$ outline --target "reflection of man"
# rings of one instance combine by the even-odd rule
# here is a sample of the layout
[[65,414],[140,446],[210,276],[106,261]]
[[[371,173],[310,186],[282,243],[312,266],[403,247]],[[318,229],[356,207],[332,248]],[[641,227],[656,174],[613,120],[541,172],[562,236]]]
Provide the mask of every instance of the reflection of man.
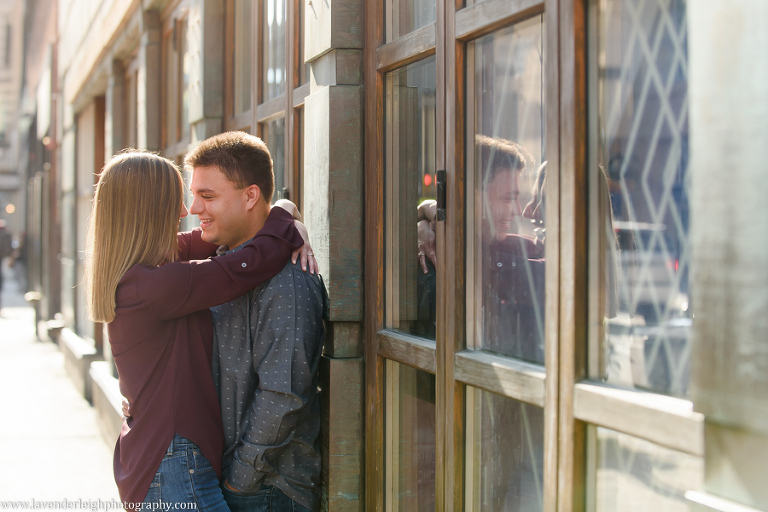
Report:
[[[486,214],[483,224],[482,276],[483,302],[483,345],[486,349],[529,361],[544,364],[543,300],[544,278],[544,251],[543,242],[517,233],[517,223],[523,212],[519,202],[519,179],[528,159],[526,152],[518,145],[502,139],[478,136],[476,141],[479,157],[480,168],[483,173],[484,207]],[[528,205],[525,211],[534,211]]]
[[[539,168],[531,202],[522,210],[520,203],[519,179],[529,157],[520,146],[502,139],[478,136],[476,142],[483,182],[483,218],[481,231],[482,295],[482,348],[502,354],[542,364],[544,360],[544,245],[543,209],[544,165]],[[540,408],[491,393],[482,393],[478,418],[481,426],[478,430],[482,467],[483,484],[479,499],[491,510],[536,510],[542,507],[543,457],[543,412]],[[427,201],[418,207],[419,258],[424,276],[419,282],[419,298],[434,296],[434,280],[428,281],[429,276],[434,275],[434,201]],[[520,215],[524,215],[536,224],[536,238],[516,234]]]
[[[482,254],[483,348],[517,358],[544,364],[543,300],[544,288],[544,241],[515,233],[520,216],[524,213],[533,214],[543,192],[535,190],[532,202],[522,210],[519,201],[519,179],[528,159],[524,150],[518,145],[502,139],[478,136],[476,140],[480,167],[483,177],[484,217],[482,225]],[[543,454],[543,411],[537,407],[488,393],[481,409],[481,446],[485,453],[483,471],[491,485],[484,489],[482,500],[493,510],[539,510],[542,504]]]
[[[479,135],[477,139],[479,166],[483,175],[484,219],[482,225],[482,268],[483,334],[482,345],[485,349],[536,363],[544,363],[544,247],[543,208],[544,164],[539,168],[531,202],[522,210],[519,201],[519,179],[529,157],[524,149],[511,141]],[[435,201],[429,199],[418,206],[419,259],[423,274],[419,279],[419,320],[427,325],[435,320],[434,299],[434,238]],[[536,239],[516,233],[518,220],[523,214],[537,225]]]
[[[323,343],[323,320],[326,294],[322,280],[312,272],[314,260],[310,258],[310,273],[303,272],[299,264],[288,263],[283,270],[263,285],[233,301],[213,309],[216,339],[214,346],[214,378],[217,383],[225,432],[225,448],[222,487],[226,501],[232,511],[319,510],[320,466],[319,434],[320,424],[317,371]],[[220,252],[236,251],[259,231],[269,211],[274,185],[271,156],[261,139],[241,132],[229,132],[204,140],[184,161],[192,171],[191,190],[194,196],[189,212],[199,217],[204,240],[221,245]]]

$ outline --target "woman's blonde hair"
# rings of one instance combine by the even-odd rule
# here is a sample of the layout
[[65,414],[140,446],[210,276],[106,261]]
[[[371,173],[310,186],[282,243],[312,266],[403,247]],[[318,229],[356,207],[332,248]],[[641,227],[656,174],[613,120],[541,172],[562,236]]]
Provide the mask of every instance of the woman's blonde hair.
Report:
[[173,162],[156,154],[134,150],[116,154],[103,168],[96,189],[88,230],[86,252],[87,261],[85,278],[89,311],[92,320],[100,322],[111,322],[115,317],[115,297],[117,285],[123,276],[132,266],[139,264],[154,267],[177,259],[178,246],[176,237],[182,207],[184,186],[180,171]]

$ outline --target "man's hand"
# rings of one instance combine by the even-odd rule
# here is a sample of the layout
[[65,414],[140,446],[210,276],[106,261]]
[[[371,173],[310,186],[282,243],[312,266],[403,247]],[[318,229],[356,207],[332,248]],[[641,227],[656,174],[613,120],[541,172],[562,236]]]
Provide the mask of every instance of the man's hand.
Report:
[[130,405],[128,401],[124,398],[123,397],[122,404],[122,413],[123,419],[126,419],[130,417]]
[[222,484],[225,488],[231,491],[237,492],[241,492],[240,491],[232,486],[227,479],[225,479]]

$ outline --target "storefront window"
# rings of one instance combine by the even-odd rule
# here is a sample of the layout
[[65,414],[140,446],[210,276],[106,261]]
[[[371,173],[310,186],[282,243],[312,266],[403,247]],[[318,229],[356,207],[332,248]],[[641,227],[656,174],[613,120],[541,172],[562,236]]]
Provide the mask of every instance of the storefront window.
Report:
[[597,472],[596,479],[597,487],[595,508],[596,512],[607,512],[619,510],[630,511],[642,511],[653,510],[669,512],[686,512],[690,510],[690,504],[685,498],[685,492],[694,489],[699,489],[703,483],[703,462],[701,458],[674,451],[634,437],[603,428],[597,428]]
[[689,299],[689,276],[690,260],[688,199],[689,195],[687,78],[688,74],[686,7],[684,0],[675,0],[664,5],[654,2],[637,3],[626,0],[600,0],[597,23],[596,76],[598,97],[596,110],[598,149],[592,164],[598,182],[592,202],[601,219],[599,243],[601,286],[604,295],[600,301],[603,348],[602,375],[609,383],[684,397],[688,395],[693,309]]
[[233,92],[234,102],[234,116],[250,110],[251,106],[251,63],[252,59],[251,44],[252,0],[235,0],[233,20],[234,32],[234,88]]
[[436,185],[435,152],[436,148],[435,131],[436,114],[435,107],[435,59],[432,57],[387,74],[385,88],[385,161],[386,183],[385,230],[386,250],[386,278],[389,284],[386,306],[386,323],[387,327],[435,340],[436,299],[435,204]]
[[387,427],[390,434],[391,443],[388,451],[387,462],[392,469],[386,473],[389,480],[387,487],[391,490],[391,506],[387,510],[400,511],[427,511],[435,509],[435,458],[436,454],[435,429],[436,414],[435,401],[435,376],[408,366],[387,361],[387,377],[390,382],[392,399],[387,403]]
[[471,242],[468,252],[468,339],[471,346],[537,363],[544,364],[544,329],[545,323],[544,298],[546,222],[544,208],[546,177],[543,39],[544,31],[542,15],[527,20],[470,43],[468,63],[472,72],[469,86],[475,137],[467,142],[472,191],[468,196],[468,237]]
[[387,11],[391,13],[391,19],[389,25],[391,32],[387,38],[388,42],[394,40],[418,29],[435,22],[436,18],[436,2],[433,0],[390,0],[392,9]]
[[475,388],[468,387],[468,417],[472,418],[467,426],[468,450],[468,477],[471,481],[467,495],[467,510],[495,512],[500,511],[525,511],[534,512],[543,509],[543,458],[544,412],[541,408]]
[[269,149],[273,162],[273,168],[275,179],[275,187],[272,202],[285,197],[285,190],[286,186],[285,179],[285,118],[281,117],[262,124],[262,139]]
[[286,60],[285,49],[286,27],[286,0],[268,0],[263,3],[263,27],[265,40],[263,46],[263,64],[262,77],[263,97],[261,101],[265,102],[285,94],[286,80]]

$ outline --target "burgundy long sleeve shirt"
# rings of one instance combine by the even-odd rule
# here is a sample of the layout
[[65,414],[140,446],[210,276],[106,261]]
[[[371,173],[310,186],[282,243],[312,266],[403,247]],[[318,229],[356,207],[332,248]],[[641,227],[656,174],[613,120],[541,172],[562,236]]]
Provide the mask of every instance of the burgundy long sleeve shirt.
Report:
[[131,405],[131,417],[124,421],[115,451],[113,471],[123,503],[142,503],[173,435],[178,434],[197,444],[220,477],[223,446],[223,435],[219,405],[211,371],[211,357],[213,330],[210,307],[230,301],[277,274],[285,265],[292,251],[304,245],[289,213],[274,207],[261,231],[239,251],[213,259],[197,260],[215,252],[215,246],[202,241],[200,230],[180,235],[180,254],[182,261],[155,267],[135,265],[120,280],[116,293],[116,317],[108,326],[110,344],[119,376],[120,389]]

